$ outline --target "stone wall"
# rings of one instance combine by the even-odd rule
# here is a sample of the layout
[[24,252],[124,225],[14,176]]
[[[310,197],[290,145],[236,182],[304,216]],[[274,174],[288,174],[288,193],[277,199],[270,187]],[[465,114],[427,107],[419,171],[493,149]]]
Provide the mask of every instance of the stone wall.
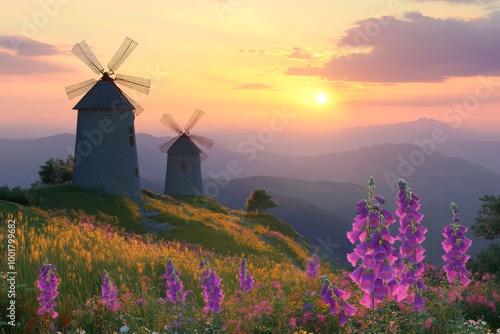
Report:
[[199,154],[188,155],[186,154],[176,154],[168,153],[165,186],[165,194],[174,195],[188,195],[192,196],[196,195],[203,196],[203,189],[201,171],[201,163]]
[[105,193],[126,196],[136,200],[142,199],[135,135],[134,121],[135,117],[132,111],[116,110],[79,110],[78,115],[75,150],[75,161],[73,181],[74,185],[89,189],[94,189]]

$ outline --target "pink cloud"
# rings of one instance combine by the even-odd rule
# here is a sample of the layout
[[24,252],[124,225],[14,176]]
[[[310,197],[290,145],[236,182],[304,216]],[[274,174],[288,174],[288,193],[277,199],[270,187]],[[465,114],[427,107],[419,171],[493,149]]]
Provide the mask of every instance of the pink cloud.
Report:
[[[357,22],[357,26],[346,31],[340,42],[340,48],[348,52],[344,55],[334,57],[322,67],[297,67],[288,69],[287,74],[320,76],[333,80],[368,82],[439,82],[451,77],[462,77],[489,74],[500,74],[500,45],[497,40],[500,33],[500,12],[493,12],[490,17],[472,20],[446,19],[439,19],[425,16],[417,12],[407,14],[404,19],[385,17],[378,19],[371,18]],[[350,53],[350,48],[369,47],[371,51],[364,53]]]
[[51,56],[65,53],[55,46],[27,38],[23,36],[9,35],[4,36],[0,36],[0,63],[3,65],[0,69],[0,75],[26,75],[38,73],[48,73],[69,71],[67,67],[54,63],[42,58],[45,56]]

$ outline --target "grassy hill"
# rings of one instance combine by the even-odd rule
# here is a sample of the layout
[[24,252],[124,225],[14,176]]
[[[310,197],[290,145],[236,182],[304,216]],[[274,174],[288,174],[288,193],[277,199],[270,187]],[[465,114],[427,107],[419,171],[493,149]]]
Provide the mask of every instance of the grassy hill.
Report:
[[[157,308],[165,308],[157,299],[165,296],[161,276],[165,271],[166,259],[171,259],[180,273],[186,290],[193,290],[191,301],[193,309],[200,310],[203,302],[199,278],[202,271],[198,267],[201,260],[208,259],[211,266],[223,280],[222,288],[227,292],[226,304],[228,309],[237,309],[232,298],[239,289],[238,274],[240,261],[244,256],[248,261],[248,272],[253,275],[260,288],[255,292],[256,298],[294,289],[306,290],[311,283],[306,279],[304,270],[312,245],[296,242],[300,235],[287,224],[272,216],[250,217],[239,211],[230,211],[213,200],[204,198],[180,197],[175,198],[144,191],[144,203],[138,204],[126,198],[98,194],[71,186],[53,186],[33,190],[33,194],[41,199],[40,207],[28,207],[0,200],[0,220],[16,219],[17,244],[16,263],[18,291],[18,318],[23,332],[36,332],[41,324],[35,314],[38,306],[36,298],[39,293],[35,286],[39,269],[46,261],[56,266],[60,282],[56,308],[60,314],[56,322],[57,329],[69,330],[73,323],[84,324],[87,320],[87,333],[101,332],[106,333],[116,332],[121,320],[115,319],[106,326],[85,319],[91,315],[94,296],[100,296],[101,272],[106,269],[118,288],[120,301],[124,302],[124,298],[143,299]],[[171,321],[168,314],[147,315],[149,328],[161,328]],[[137,319],[138,306],[133,303],[128,311],[135,315],[126,321],[138,329],[142,320]],[[0,252],[6,253],[6,233],[1,233]],[[3,315],[7,301],[2,291],[0,303]],[[146,284],[155,288],[152,294],[145,295]],[[274,288],[271,282],[279,282],[279,289]],[[315,280],[314,289],[320,288],[319,281]]]
[[[27,206],[0,200],[0,220],[11,224],[15,221],[14,232],[2,229],[0,236],[0,254],[7,254],[8,234],[15,233],[14,267],[9,267],[4,256],[0,257],[0,333],[47,333],[58,332],[67,334],[96,333],[159,333],[163,334],[198,333],[340,333],[339,318],[331,314],[330,306],[324,303],[320,293],[322,285],[318,277],[309,277],[305,270],[314,246],[287,224],[273,216],[249,216],[241,211],[228,209],[212,199],[192,197],[174,197],[143,191],[144,202],[139,204],[121,197],[98,194],[70,186],[54,186],[30,190],[30,194],[39,205]],[[393,333],[470,333],[466,327],[463,331],[456,331],[468,319],[484,319],[495,328],[500,327],[497,315],[500,309],[498,286],[490,276],[475,276],[475,283],[464,289],[454,284],[448,284],[442,270],[426,265],[424,281],[430,287],[425,291],[426,309],[415,314],[411,305],[388,301],[374,313],[359,304],[364,293],[348,278],[349,272],[321,260],[319,275],[328,275],[332,285],[350,292],[349,302],[358,306],[357,314],[349,319],[350,332],[365,332],[376,323],[382,327],[395,326]],[[59,314],[54,318],[38,315],[40,290],[37,286],[40,269],[45,262],[55,266],[58,283],[55,310]],[[220,313],[206,312],[205,290],[201,283],[202,272],[210,268],[221,281],[222,309]],[[163,277],[170,259],[179,274],[173,283],[187,292],[184,302],[168,301],[167,288],[169,284]],[[117,309],[110,309],[102,297],[103,271],[107,273],[116,290]],[[254,288],[244,293],[239,280],[242,258],[247,260],[246,275],[253,275]],[[10,326],[6,321],[11,301],[15,302],[15,326]],[[5,271],[16,271],[14,286],[7,278],[13,276]],[[14,290],[16,297],[9,297]]]

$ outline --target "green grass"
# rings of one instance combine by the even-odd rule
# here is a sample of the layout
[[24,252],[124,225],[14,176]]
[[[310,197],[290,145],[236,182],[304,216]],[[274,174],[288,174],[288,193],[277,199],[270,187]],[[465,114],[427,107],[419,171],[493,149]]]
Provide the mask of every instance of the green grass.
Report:
[[205,208],[213,212],[218,213],[228,214],[227,208],[223,206],[215,200],[211,198],[202,197],[196,196],[173,196],[177,200],[186,203],[198,208]]
[[144,231],[139,214],[136,212],[137,204],[125,197],[101,194],[70,185],[53,185],[30,190],[33,194],[42,198],[43,200],[42,208],[48,210],[55,210],[62,209],[79,211],[80,210],[91,215],[96,215],[103,213],[117,218],[121,227],[133,232],[140,233]]
[[259,215],[250,215],[246,217],[251,223],[260,225],[269,229],[279,232],[284,235],[294,239],[301,235],[295,231],[290,225],[282,221],[275,216],[271,215],[257,216]]

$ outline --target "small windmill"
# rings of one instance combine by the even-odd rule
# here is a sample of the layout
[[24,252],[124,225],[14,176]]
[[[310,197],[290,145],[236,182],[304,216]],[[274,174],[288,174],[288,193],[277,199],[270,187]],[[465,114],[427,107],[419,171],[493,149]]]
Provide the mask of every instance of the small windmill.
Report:
[[207,156],[195,143],[209,149],[213,146],[214,140],[198,135],[192,134],[191,131],[195,125],[204,114],[203,111],[196,109],[193,113],[191,118],[183,129],[179,126],[170,114],[164,114],[160,121],[163,124],[178,135],[159,147],[161,152],[168,155],[164,193],[172,195],[203,195],[203,188],[201,172],[201,163]]
[[116,84],[117,83],[145,94],[149,93],[151,80],[127,75],[115,74],[116,70],[120,67],[136,47],[138,43],[127,37],[108,64],[108,71],[105,70],[85,41],[78,43],[73,47],[72,52],[96,74],[101,75],[99,80],[91,79],[66,87],[66,92],[69,99],[85,94],[73,109],[78,109],[73,180],[73,184],[81,187],[100,190],[106,193],[128,196],[134,199],[141,199],[141,190],[136,146],[134,125],[135,115],[139,115],[144,109],[136,102],[122,91]]

